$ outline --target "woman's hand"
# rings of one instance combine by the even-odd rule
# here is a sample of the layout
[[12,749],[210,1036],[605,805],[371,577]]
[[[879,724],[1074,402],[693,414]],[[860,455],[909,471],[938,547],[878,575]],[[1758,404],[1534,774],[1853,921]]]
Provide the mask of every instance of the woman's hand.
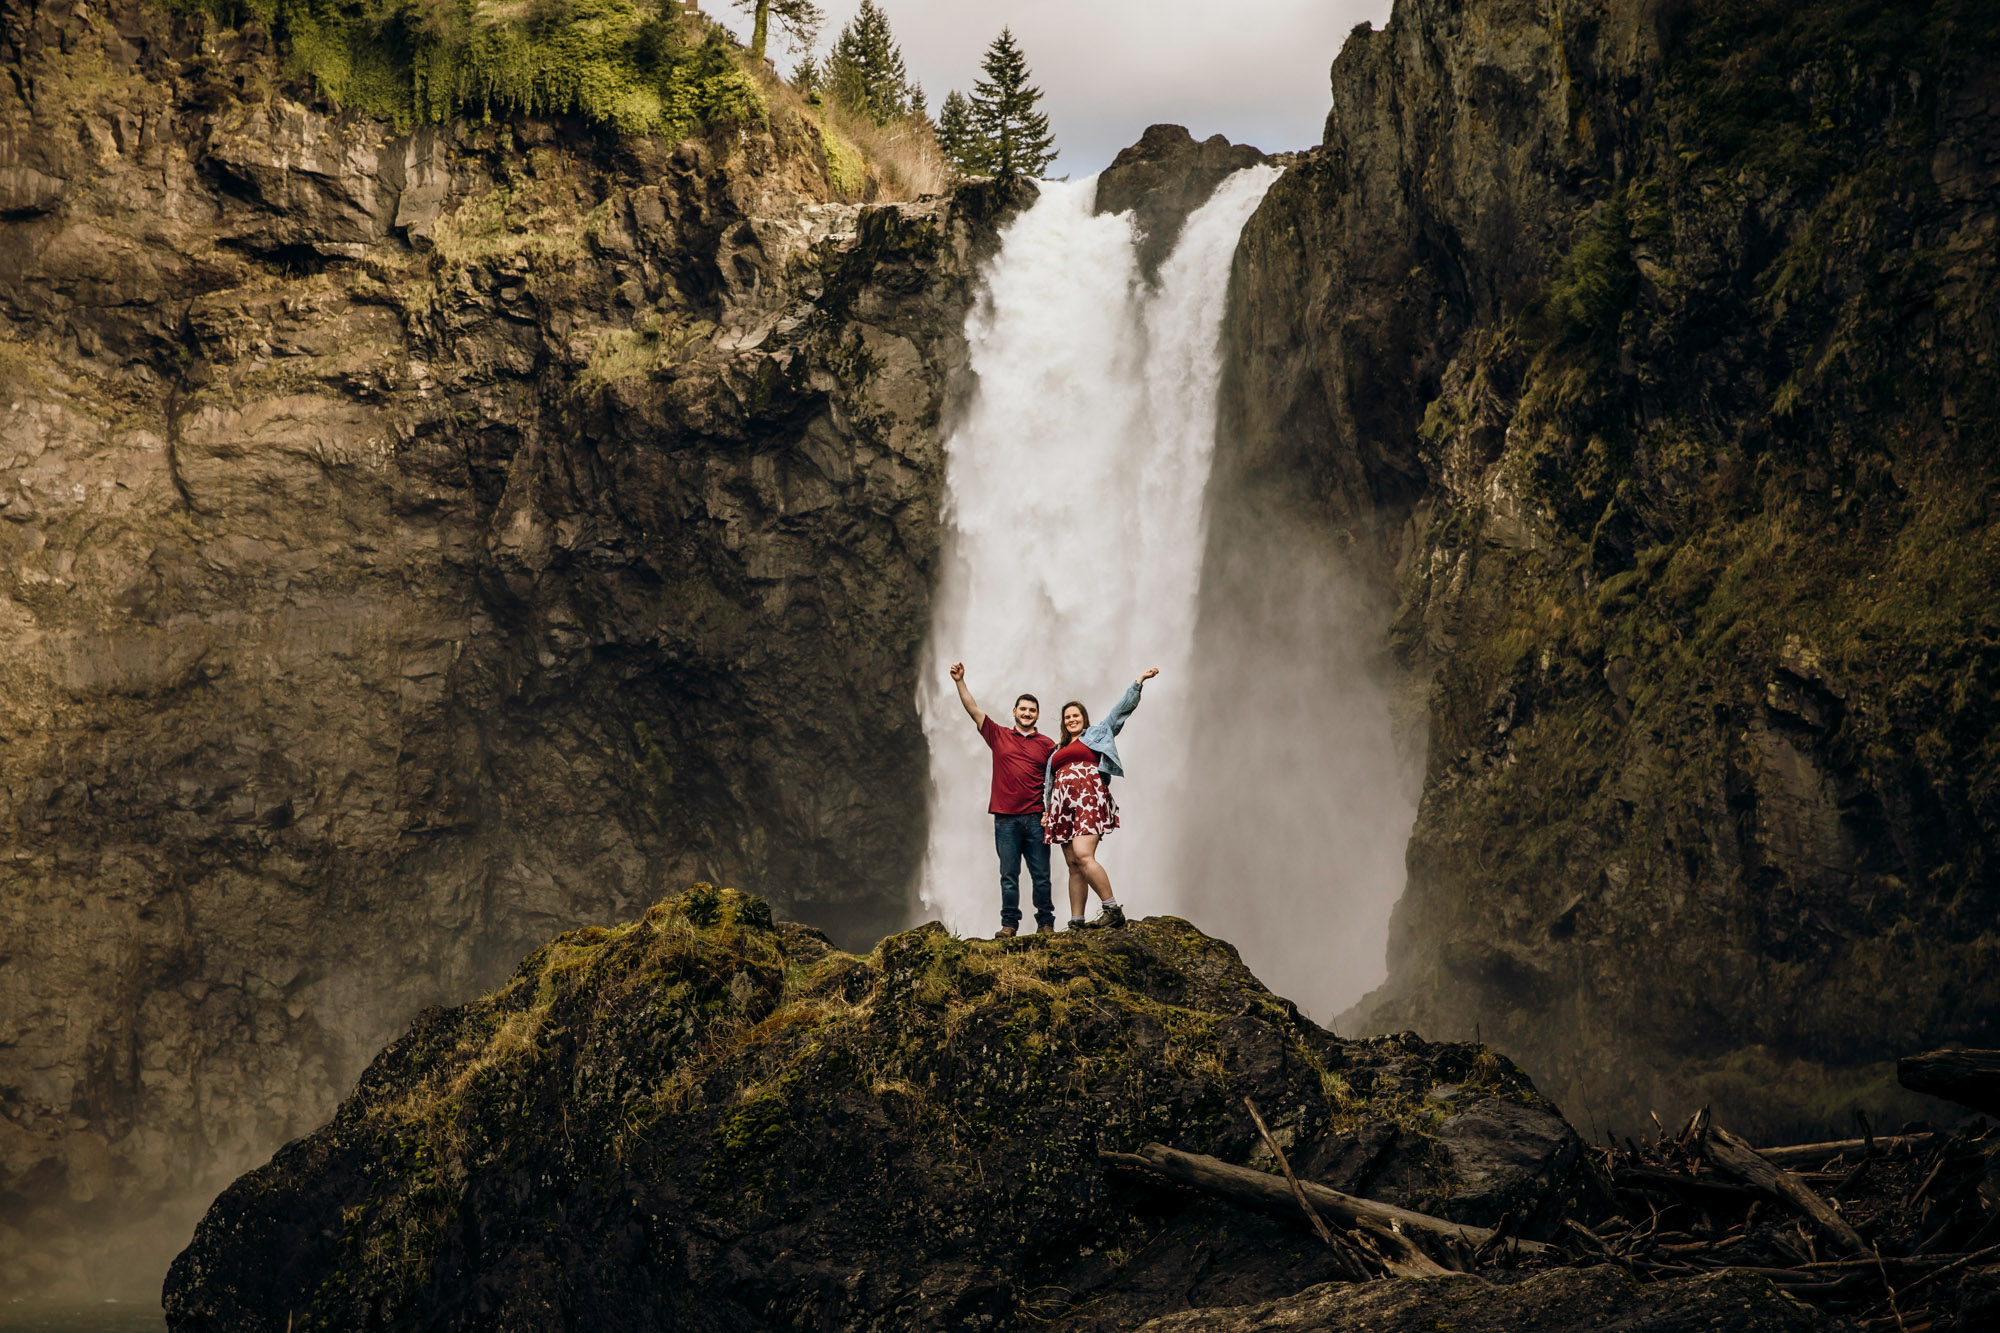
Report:
[[1137,683],[1141,684],[1159,674],[1158,668],[1147,668],[1137,679]]

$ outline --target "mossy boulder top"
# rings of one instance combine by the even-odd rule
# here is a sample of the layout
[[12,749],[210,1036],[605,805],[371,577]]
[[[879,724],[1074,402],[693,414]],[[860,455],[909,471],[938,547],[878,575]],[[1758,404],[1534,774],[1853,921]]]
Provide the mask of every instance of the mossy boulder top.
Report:
[[1124,1328],[1177,1309],[1279,1298],[1335,1275],[1319,1242],[1286,1221],[1107,1177],[1096,1154],[1154,1142],[1270,1167],[1243,1101],[1252,1097],[1301,1175],[1461,1220],[1548,1222],[1596,1188],[1576,1136],[1512,1063],[1480,1047],[1400,1037],[1344,1042],[1263,988],[1231,947],[1172,917],[1123,929],[993,942],[960,940],[934,924],[887,938],[867,957],[838,952],[816,930],[775,921],[761,899],[700,884],[621,928],[571,931],[536,951],[496,993],[453,1010],[431,1009],[376,1059],[330,1123],[238,1181],[217,1200],[168,1278],[166,1304],[174,1329],[427,1327],[535,1328],[990,1327],[1054,1322],[1063,1328]]

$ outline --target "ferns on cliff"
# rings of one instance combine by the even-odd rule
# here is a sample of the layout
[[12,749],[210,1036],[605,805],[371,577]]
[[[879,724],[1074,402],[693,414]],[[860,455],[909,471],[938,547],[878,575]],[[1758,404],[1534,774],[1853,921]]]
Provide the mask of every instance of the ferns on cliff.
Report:
[[259,21],[277,41],[291,74],[310,81],[327,100],[407,128],[415,124],[512,114],[577,114],[626,134],[658,133],[678,137],[706,123],[762,123],[768,115],[763,93],[720,28],[693,32],[691,23],[666,12],[645,11],[628,0],[167,0],[175,9],[206,13],[228,28]]

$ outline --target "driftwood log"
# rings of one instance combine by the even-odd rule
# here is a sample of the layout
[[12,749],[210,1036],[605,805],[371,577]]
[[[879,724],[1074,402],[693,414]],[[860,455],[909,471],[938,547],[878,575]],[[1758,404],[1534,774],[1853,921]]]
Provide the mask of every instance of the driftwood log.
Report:
[[1436,1262],[1424,1250],[1398,1230],[1362,1219],[1337,1240],[1311,1203],[1280,1146],[1272,1136],[1252,1100],[1246,1096],[1244,1103],[1265,1145],[1271,1150],[1297,1204],[1320,1237],[1347,1261],[1394,1276],[1423,1278],[1441,1276],[1453,1270]]
[[[1297,1217],[1300,1209],[1285,1178],[1199,1154],[1182,1152],[1159,1144],[1147,1144],[1136,1154],[1100,1152],[1099,1158],[1108,1166],[1156,1178],[1280,1214]],[[1351,1196],[1309,1181],[1298,1181],[1298,1188],[1319,1215],[1341,1228],[1384,1232],[1424,1245],[1434,1258],[1440,1255],[1455,1262],[1465,1246],[1474,1250],[1497,1239],[1491,1229],[1450,1221],[1376,1201]],[[1507,1240],[1525,1254],[1549,1251],[1547,1244],[1525,1240]]]
[[1937,1050],[1904,1057],[1898,1061],[1898,1080],[1905,1088],[1952,1101],[1984,1114],[2000,1117],[2000,1050]]
[[1880,1136],[1756,1149],[1758,1153],[1775,1166],[1792,1171],[1816,1169],[1850,1153],[1880,1153],[1928,1139],[1928,1134]]
[[1742,1139],[1718,1125],[1706,1125],[1705,1156],[1717,1169],[1798,1209],[1838,1245],[1852,1253],[1868,1255],[1870,1249],[1855,1229],[1821,1196],[1791,1172],[1774,1165]]

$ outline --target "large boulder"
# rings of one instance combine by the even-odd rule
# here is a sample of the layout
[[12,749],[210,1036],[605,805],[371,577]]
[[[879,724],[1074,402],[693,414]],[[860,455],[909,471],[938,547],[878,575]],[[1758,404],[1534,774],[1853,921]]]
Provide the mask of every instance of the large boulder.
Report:
[[[1510,1062],[1479,1047],[1398,1038],[1344,1042],[1262,987],[1231,947],[1172,917],[1046,940],[964,941],[933,925],[891,937],[865,957],[837,951],[815,930],[773,922],[762,900],[700,885],[619,929],[570,932],[533,954],[501,990],[456,1010],[430,1010],[374,1063],[334,1120],[224,1191],[173,1268],[165,1295],[174,1330],[377,1327],[769,1328],[1129,1327],[1180,1308],[1271,1300],[1335,1276],[1327,1250],[1295,1221],[1107,1176],[1096,1154],[1156,1142],[1275,1170],[1244,1105],[1250,1097],[1301,1168],[1368,1141],[1384,1198],[1437,1212],[1506,1192],[1524,1212],[1594,1189],[1575,1136]],[[1491,1154],[1465,1175],[1453,1124],[1555,1125],[1565,1171],[1530,1153]]]

